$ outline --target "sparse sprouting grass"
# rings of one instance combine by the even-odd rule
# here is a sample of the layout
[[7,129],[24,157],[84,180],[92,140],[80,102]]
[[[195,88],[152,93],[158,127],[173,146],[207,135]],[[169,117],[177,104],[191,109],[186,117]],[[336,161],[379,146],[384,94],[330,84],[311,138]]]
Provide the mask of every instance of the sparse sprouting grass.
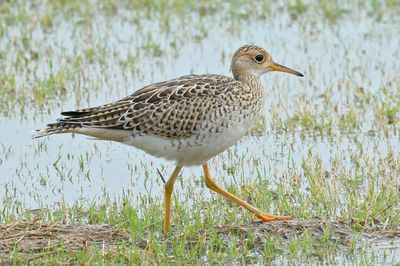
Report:
[[340,118],[339,123],[339,128],[343,130],[353,130],[358,128],[357,120],[357,116],[354,110],[350,109],[347,113],[343,114]]
[[342,6],[342,5],[335,1],[334,1],[322,0],[324,1],[319,1],[320,3],[320,7],[323,13],[324,17],[328,19],[329,20],[334,21],[338,19],[345,11],[345,10]]
[[375,112],[376,120],[379,125],[384,127],[393,125],[397,127],[399,126],[400,114],[400,102],[398,98],[398,93],[394,94],[390,93],[389,94],[388,96],[386,92],[385,98],[379,105],[375,107]]
[[277,129],[282,129],[286,131],[297,130],[297,129],[313,131],[324,131],[329,132],[332,128],[332,122],[330,119],[329,115],[322,113],[318,113],[307,110],[304,110],[299,113],[295,114],[286,120],[277,122],[278,126]]
[[53,99],[58,96],[66,95],[66,85],[67,81],[64,73],[60,71],[56,73],[51,73],[47,79],[43,81],[39,81],[32,89],[33,96],[35,101],[38,105],[42,105],[47,102],[49,98]]
[[[0,263],[75,264],[302,264],[362,264],[399,263],[399,174],[400,169],[398,132],[400,115],[398,65],[394,58],[399,58],[397,23],[400,6],[396,1],[301,1],[283,2],[265,1],[256,4],[246,1],[206,1],[166,0],[72,1],[1,1],[0,7]],[[162,235],[163,210],[162,185],[156,169],[166,176],[170,173],[169,163],[145,155],[134,149],[119,145],[62,136],[32,142],[28,131],[55,119],[61,110],[94,105],[116,100],[147,84],[189,73],[213,73],[228,74],[230,53],[245,42],[257,43],[268,48],[276,61],[305,72],[304,81],[273,74],[265,78],[267,91],[266,115],[253,127],[246,139],[212,161],[214,178],[230,191],[263,210],[276,214],[291,215],[297,219],[289,223],[259,224],[244,210],[207,190],[198,169],[185,170],[177,183],[173,201],[173,225],[171,235]]]
[[293,4],[289,4],[288,7],[289,14],[290,14],[292,18],[297,19],[299,15],[300,16],[303,15],[306,11],[308,6],[301,0],[295,0]]

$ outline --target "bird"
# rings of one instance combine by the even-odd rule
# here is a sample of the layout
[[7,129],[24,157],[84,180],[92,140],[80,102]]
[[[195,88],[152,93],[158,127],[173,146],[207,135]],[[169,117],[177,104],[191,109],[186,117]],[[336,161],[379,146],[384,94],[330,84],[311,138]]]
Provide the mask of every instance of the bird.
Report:
[[259,119],[263,112],[266,90],[261,83],[260,76],[268,72],[275,71],[285,72],[303,77],[302,73],[276,63],[265,49],[253,44],[240,46],[233,54],[230,67],[233,77],[211,74],[196,75],[192,74],[148,85],[117,101],[95,107],[61,112],[61,117],[56,122],[47,124],[44,128],[34,131],[33,139],[55,134],[72,133],[80,134],[103,140],[108,140],[123,143],[140,149],[154,156],[175,162],[175,168],[170,177],[164,185],[164,221],[163,230],[166,235],[170,229],[171,211],[171,197],[176,179],[184,166],[202,166],[204,173],[204,178],[206,187],[248,210],[264,222],[293,219],[292,217],[273,215],[264,212],[229,192],[219,185],[213,178],[210,172],[208,161],[238,142],[249,130],[252,125]]

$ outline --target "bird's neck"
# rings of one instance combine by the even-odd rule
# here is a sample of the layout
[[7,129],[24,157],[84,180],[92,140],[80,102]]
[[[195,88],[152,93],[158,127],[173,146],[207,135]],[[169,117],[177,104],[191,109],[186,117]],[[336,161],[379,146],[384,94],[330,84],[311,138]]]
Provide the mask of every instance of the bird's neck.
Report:
[[249,72],[238,69],[233,69],[232,74],[233,72],[233,77],[237,80],[247,84],[248,83],[252,83],[255,81],[259,81],[259,76],[254,74],[254,73]]
[[244,96],[242,100],[244,99],[251,103],[246,107],[250,110],[248,112],[252,114],[248,116],[251,118],[251,124],[255,122],[262,114],[265,100],[265,91],[258,76],[252,75],[247,75],[241,77],[239,81],[245,85],[241,89]]
[[240,75],[235,75],[235,72],[234,74],[234,78],[239,81],[247,85],[248,85],[249,88],[256,89],[262,89],[261,80],[260,82],[259,76],[257,76],[253,74],[247,73],[243,73]]

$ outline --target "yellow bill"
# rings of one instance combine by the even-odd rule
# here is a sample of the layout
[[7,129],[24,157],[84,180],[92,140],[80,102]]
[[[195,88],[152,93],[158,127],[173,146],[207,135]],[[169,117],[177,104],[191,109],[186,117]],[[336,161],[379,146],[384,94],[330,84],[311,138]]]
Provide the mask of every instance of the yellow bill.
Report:
[[281,65],[276,63],[273,63],[270,67],[273,71],[277,71],[284,72],[296,75],[302,77],[304,77],[305,76],[301,73],[297,71]]

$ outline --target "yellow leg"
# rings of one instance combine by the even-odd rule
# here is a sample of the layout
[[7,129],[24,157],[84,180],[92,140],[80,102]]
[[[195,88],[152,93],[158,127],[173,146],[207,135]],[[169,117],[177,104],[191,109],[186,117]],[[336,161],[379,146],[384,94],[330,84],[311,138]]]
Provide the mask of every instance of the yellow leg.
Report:
[[232,201],[245,208],[251,212],[263,221],[268,222],[278,220],[288,220],[293,219],[289,216],[278,216],[272,215],[265,213],[251,205],[245,201],[239,198],[225,190],[215,182],[215,180],[211,177],[208,166],[209,165],[205,164],[204,163],[203,168],[205,176],[205,183],[208,188],[220,194],[226,198]]
[[182,166],[177,165],[171,176],[167,182],[164,186],[165,194],[165,214],[164,229],[164,233],[167,234],[169,230],[170,221],[171,215],[171,210],[170,212],[171,206],[171,195],[174,187],[174,183],[180,172],[182,168]]

